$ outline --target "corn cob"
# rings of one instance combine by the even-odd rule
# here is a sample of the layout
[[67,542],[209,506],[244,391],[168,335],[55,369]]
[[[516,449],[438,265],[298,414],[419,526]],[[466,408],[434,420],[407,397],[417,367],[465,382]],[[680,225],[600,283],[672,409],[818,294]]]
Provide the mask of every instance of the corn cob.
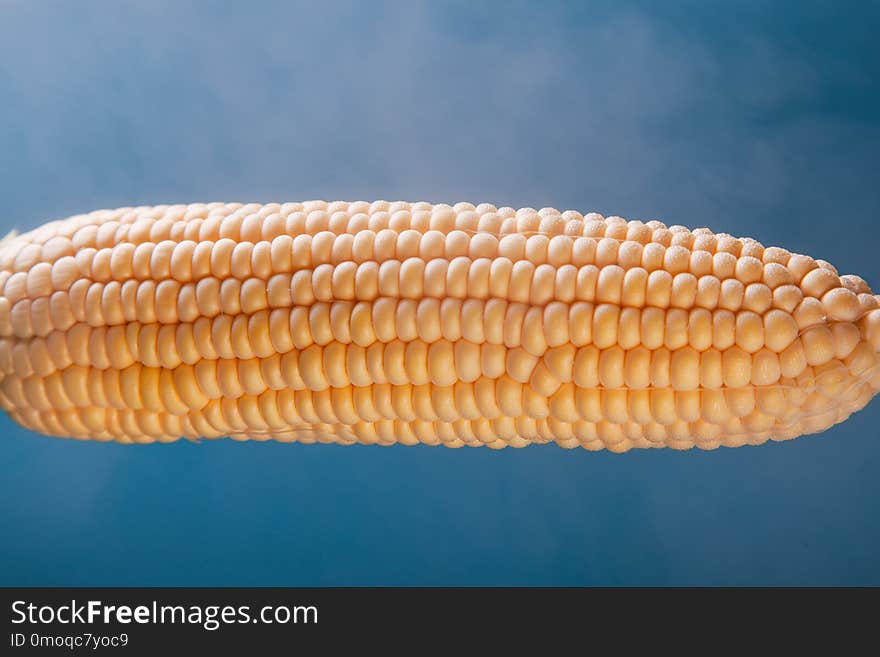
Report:
[[467,204],[310,202],[277,204],[215,203],[102,210],[53,222],[0,243],[0,404],[17,423],[43,434],[128,443],[223,437],[280,441],[506,447],[542,443],[622,452],[634,447],[710,448],[754,444],[822,431],[864,407],[880,388],[880,304],[862,278],[839,273],[827,262],[712,231],[546,208],[539,210]]

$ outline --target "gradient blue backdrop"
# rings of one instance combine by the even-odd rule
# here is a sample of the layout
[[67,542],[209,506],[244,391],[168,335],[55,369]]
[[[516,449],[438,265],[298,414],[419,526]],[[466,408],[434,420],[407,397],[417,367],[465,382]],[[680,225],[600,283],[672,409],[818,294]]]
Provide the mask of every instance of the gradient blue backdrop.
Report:
[[[880,121],[878,3],[794,2],[353,3],[227,2],[41,2],[5,0],[0,5],[0,229],[20,228],[98,207],[198,200],[417,199],[573,208],[727,231],[821,257],[880,286],[878,251]],[[839,427],[792,443],[710,452],[636,451],[623,456],[542,447],[503,451],[214,443],[128,447],[57,440],[31,434],[0,417],[0,583],[9,585],[728,584],[880,584],[880,401]]]

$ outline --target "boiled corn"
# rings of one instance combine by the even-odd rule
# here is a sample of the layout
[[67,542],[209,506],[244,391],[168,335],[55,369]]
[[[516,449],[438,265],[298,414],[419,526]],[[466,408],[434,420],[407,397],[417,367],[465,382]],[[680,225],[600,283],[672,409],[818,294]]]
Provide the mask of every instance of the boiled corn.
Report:
[[543,443],[622,451],[635,447],[709,448],[754,444],[822,431],[865,406],[880,388],[880,302],[861,277],[839,274],[829,263],[729,235],[570,211],[498,208],[492,205],[315,201],[279,204],[215,203],[102,210],[50,223],[0,243],[0,404],[17,423],[44,434],[129,443],[220,437],[283,441],[504,447]]

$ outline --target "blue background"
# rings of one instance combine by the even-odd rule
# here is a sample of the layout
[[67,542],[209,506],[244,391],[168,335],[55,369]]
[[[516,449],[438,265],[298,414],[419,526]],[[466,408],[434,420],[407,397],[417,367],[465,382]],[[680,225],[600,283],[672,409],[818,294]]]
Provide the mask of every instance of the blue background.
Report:
[[[7,0],[0,5],[0,229],[34,227],[45,220],[102,207],[209,200],[403,199],[581,209],[731,232],[821,257],[880,286],[876,222],[880,216],[880,55],[877,2],[313,3],[38,2]],[[0,585],[731,584],[880,584],[880,402],[875,404],[824,434],[783,444],[711,452],[635,451],[622,456],[545,447],[502,451],[211,443],[130,447],[48,439],[20,429],[0,417]]]

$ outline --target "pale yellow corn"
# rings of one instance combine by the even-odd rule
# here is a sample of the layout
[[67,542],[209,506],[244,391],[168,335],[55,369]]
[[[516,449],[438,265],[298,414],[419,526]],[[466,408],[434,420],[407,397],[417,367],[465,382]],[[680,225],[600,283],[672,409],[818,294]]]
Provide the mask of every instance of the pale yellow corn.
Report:
[[498,208],[493,205],[316,201],[268,205],[219,203],[103,210],[50,223],[0,245],[0,404],[17,422],[35,431],[56,436],[136,442],[222,436],[286,441],[504,447],[543,443],[622,451],[635,447],[709,448],[753,444],[822,431],[864,407],[880,388],[880,303],[861,278],[839,275],[829,263],[729,235],[570,211]]

